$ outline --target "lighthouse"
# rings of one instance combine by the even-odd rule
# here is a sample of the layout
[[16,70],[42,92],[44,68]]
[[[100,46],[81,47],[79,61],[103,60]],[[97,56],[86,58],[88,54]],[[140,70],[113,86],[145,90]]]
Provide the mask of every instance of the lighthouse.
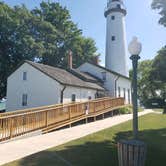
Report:
[[127,51],[126,44],[127,46],[126,37],[125,18],[125,17],[127,13],[126,9],[122,0],[108,0],[106,9],[104,14],[106,18],[107,25],[106,26],[106,51],[105,66],[106,68],[116,72],[125,76],[128,76],[127,61]]

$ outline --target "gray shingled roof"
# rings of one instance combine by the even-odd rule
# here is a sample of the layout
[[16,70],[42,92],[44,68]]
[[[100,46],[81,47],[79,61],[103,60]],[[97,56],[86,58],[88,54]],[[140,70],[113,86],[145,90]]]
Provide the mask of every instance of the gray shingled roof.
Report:
[[[106,68],[102,66],[89,62],[85,62],[84,64],[87,63],[88,63],[95,66],[100,68],[113,74],[124,78],[130,80],[132,80],[130,78],[119,73],[112,70]],[[82,64],[82,65],[83,65],[83,64]]]
[[91,75],[87,72],[81,72],[80,70],[76,69],[70,69],[69,72],[70,72],[76,76],[82,79],[87,82],[99,83],[99,84],[103,83],[102,80],[98,79],[100,78],[95,77],[92,75]]
[[32,66],[34,67],[48,76],[55,80],[64,85],[74,86],[78,87],[82,87],[92,89],[99,90],[103,90],[105,89],[96,83],[87,82],[83,80],[82,80],[71,73],[70,72],[60,68],[50,66],[38,63],[36,63],[29,61],[25,61],[25,63],[27,63]]

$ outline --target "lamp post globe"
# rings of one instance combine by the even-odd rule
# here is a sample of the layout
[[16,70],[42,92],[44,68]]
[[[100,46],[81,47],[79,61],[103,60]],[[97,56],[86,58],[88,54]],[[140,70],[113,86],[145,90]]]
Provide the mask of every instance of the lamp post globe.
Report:
[[130,43],[128,48],[129,52],[131,55],[130,59],[132,60],[133,71],[132,86],[132,95],[133,111],[133,131],[134,139],[138,139],[138,104],[137,87],[137,71],[138,61],[140,58],[139,54],[141,53],[142,48],[142,44],[139,42],[138,41],[137,37],[133,37],[132,41]]
[[132,41],[129,43],[128,49],[130,54],[132,55],[136,55],[136,56],[140,54],[142,50],[142,44],[138,41],[137,37],[133,37]]

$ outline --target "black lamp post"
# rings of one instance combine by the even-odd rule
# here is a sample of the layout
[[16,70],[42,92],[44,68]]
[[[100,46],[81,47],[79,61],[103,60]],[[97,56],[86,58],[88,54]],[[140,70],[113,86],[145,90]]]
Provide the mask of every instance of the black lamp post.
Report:
[[142,49],[142,47],[141,42],[140,44],[135,36],[129,45],[129,51],[131,55],[130,59],[132,60],[133,69],[132,88],[132,93],[133,111],[133,133],[134,139],[130,140],[120,140],[118,143],[118,150],[119,166],[130,166],[128,165],[137,166],[144,166],[146,157],[146,144],[143,142],[138,140],[138,108],[137,85],[137,72],[138,60],[140,59],[139,55]]
[[139,55],[142,49],[142,47],[141,42],[140,44],[135,36],[131,42],[130,41],[129,47],[130,48],[128,48],[131,55],[130,59],[132,60],[133,71],[132,86],[132,94],[133,110],[133,131],[134,139],[138,139],[138,104],[137,87],[137,71],[138,61],[140,58],[140,56]]
[[166,82],[164,85],[164,92],[163,99],[164,97],[163,101],[164,100],[163,113],[164,114],[166,114]]

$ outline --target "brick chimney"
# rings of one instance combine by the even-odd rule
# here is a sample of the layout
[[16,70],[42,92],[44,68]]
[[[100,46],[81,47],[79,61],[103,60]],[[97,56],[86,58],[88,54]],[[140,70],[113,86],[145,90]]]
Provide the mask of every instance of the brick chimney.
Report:
[[71,69],[73,68],[73,63],[72,65],[73,61],[72,63],[73,59],[72,55],[73,57],[73,55],[71,50],[69,50],[68,53],[68,68]]
[[93,63],[97,65],[99,65],[99,56],[95,56],[93,59]]

